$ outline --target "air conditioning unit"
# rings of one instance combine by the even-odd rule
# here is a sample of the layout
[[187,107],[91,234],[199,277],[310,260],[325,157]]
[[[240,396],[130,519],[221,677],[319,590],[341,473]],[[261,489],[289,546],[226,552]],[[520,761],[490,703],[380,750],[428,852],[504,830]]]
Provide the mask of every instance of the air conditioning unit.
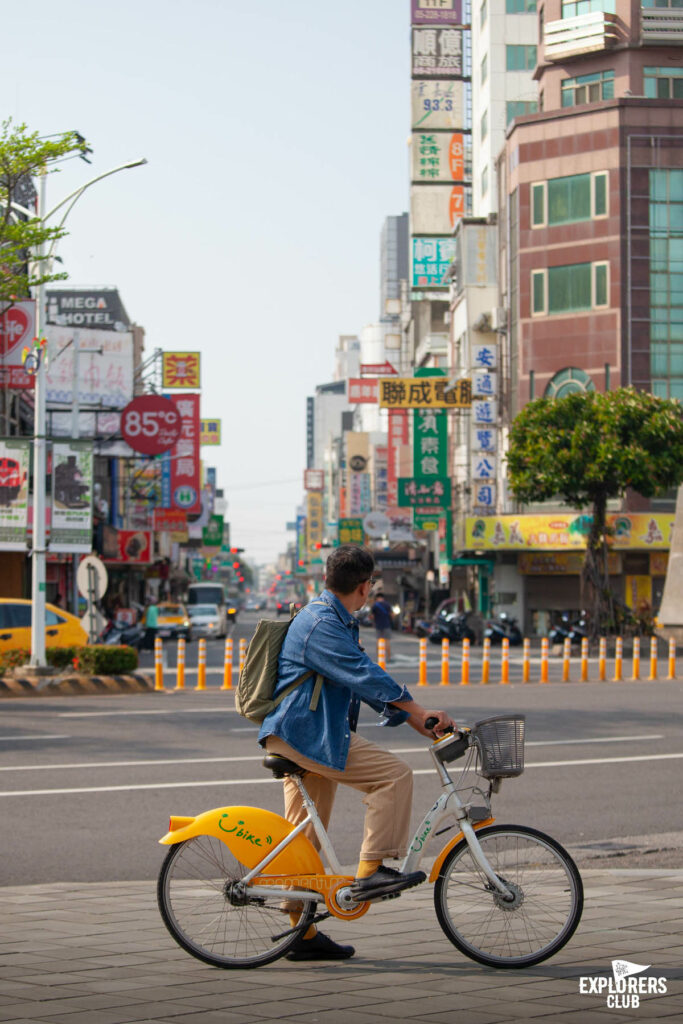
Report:
[[493,330],[503,330],[507,328],[507,310],[503,307],[497,307],[492,310],[491,319],[491,325]]

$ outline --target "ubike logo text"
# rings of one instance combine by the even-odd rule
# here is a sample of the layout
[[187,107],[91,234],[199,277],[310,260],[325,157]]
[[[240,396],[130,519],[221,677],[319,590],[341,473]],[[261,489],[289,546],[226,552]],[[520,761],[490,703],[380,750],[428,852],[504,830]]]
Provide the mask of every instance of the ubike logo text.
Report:
[[613,977],[580,977],[579,982],[579,990],[582,995],[606,995],[606,1006],[611,1009],[625,1009],[638,1008],[642,996],[663,995],[667,993],[667,980],[663,977],[632,977],[649,969],[649,965],[640,965],[624,960],[612,960]]

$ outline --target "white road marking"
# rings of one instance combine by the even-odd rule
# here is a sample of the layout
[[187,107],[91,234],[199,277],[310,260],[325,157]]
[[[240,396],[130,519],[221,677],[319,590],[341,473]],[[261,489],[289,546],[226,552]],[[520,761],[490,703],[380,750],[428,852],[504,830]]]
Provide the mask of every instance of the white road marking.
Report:
[[38,734],[36,735],[2,736],[0,736],[0,742],[6,742],[30,740],[49,740],[70,738],[68,734]]
[[[0,772],[12,772],[28,770],[51,770],[109,768],[144,767],[195,764],[252,762],[262,760],[264,753],[254,755],[205,757],[195,758],[156,759],[102,762],[56,763],[44,764],[0,766]],[[561,745],[608,742],[616,742],[656,740],[664,738],[662,733],[649,735],[593,738],[587,740],[575,739],[526,742],[526,746]],[[389,748],[392,753],[401,754],[428,752],[429,747],[421,746],[400,748]]]
[[160,715],[181,713],[204,713],[208,712],[213,713],[220,712],[238,714],[234,708],[222,706],[217,707],[171,708],[122,711],[69,712],[64,712],[58,713],[57,717],[78,718],[144,715]]
[[[50,796],[74,794],[163,789],[177,789],[201,787],[213,787],[240,786],[266,784],[278,781],[272,778],[259,777],[254,779],[232,779],[138,784],[94,787],[83,787],[56,789],[13,791],[0,792],[0,797],[29,796],[46,795]],[[560,767],[682,759],[683,752],[665,754],[622,757],[554,761],[527,763],[525,768],[545,767]],[[418,769],[412,774],[419,775],[432,774],[433,769]]]

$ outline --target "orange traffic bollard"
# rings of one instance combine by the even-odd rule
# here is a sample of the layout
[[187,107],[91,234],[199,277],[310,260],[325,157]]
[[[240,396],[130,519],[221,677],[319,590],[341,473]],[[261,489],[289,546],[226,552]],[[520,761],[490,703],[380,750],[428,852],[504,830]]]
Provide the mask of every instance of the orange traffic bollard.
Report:
[[423,686],[427,686],[427,639],[422,637],[419,641],[419,674],[418,685]]
[[522,683],[528,683],[530,680],[530,640],[524,637],[523,644],[522,678]]
[[589,643],[588,638],[584,637],[581,641],[581,671],[580,678],[582,682],[588,682],[589,660]]
[[669,673],[667,679],[672,680],[676,679],[676,644],[674,638],[670,638],[669,642],[668,661]]
[[466,636],[462,642],[462,654],[461,677],[461,685],[469,685],[470,681],[470,641]]
[[241,676],[244,664],[246,657],[246,651],[247,643],[246,638],[241,638],[239,641],[239,676]]
[[163,672],[163,643],[161,637],[156,637],[154,641],[154,653],[155,675],[155,691],[164,691]]
[[195,690],[206,690],[206,641],[204,638],[200,638],[198,642],[198,678]]
[[186,642],[184,637],[180,637],[178,640],[177,653],[177,673],[176,690],[182,690],[185,686],[185,669],[186,647]]
[[449,685],[449,640],[445,637],[442,641],[441,679],[441,685]]
[[651,681],[656,681],[658,677],[658,663],[657,640],[656,636],[652,636],[650,640],[650,673],[648,679]]
[[548,645],[549,643],[548,638],[544,637],[541,641],[541,653],[540,676],[540,683],[549,683],[548,672]]
[[606,681],[606,654],[607,644],[606,637],[600,637],[599,642],[599,658],[598,663],[599,681]]
[[377,642],[377,663],[382,669],[386,670],[386,642],[385,638],[380,637]]
[[640,680],[640,637],[635,636],[633,640],[632,669],[632,680],[635,681]]
[[616,638],[615,655],[615,665],[613,682],[623,681],[623,640],[620,636]]
[[500,684],[509,684],[509,639],[505,636],[502,640],[501,661],[501,673]]
[[224,666],[224,679],[221,689],[228,690],[232,688],[233,656],[233,641],[231,637],[227,637],[225,643]]
[[571,641],[569,637],[564,639],[563,650],[563,662],[562,681],[566,682],[570,681],[571,646]]
[[490,638],[486,637],[483,641],[482,668],[481,684],[488,684],[490,675]]

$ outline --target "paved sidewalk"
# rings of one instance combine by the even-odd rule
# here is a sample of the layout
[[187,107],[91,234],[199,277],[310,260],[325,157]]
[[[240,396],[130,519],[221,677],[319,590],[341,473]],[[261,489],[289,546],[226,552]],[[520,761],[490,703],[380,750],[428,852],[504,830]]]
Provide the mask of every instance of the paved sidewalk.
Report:
[[[437,1024],[504,1024],[510,1022],[585,1024],[646,1020],[683,1021],[683,870],[608,870],[591,868],[582,870],[587,898],[582,923],[569,945],[547,963],[522,971],[495,971],[466,960],[447,940],[436,922],[430,885],[403,895],[400,900],[380,904],[355,923],[325,922],[324,929],[335,938],[356,944],[356,958],[340,964],[310,966],[282,960],[252,971],[220,971],[187,956],[169,937],[157,912],[154,882],[125,882],[83,885],[70,883],[0,889],[0,1021],[15,1024],[130,1024],[143,1021],[173,1024],[238,1024],[283,1021],[287,1024],[392,1024],[396,1021]],[[605,995],[579,994],[579,976],[612,977],[611,958],[652,965],[646,975],[666,977],[667,994],[642,996],[638,1009],[607,1008]]]

